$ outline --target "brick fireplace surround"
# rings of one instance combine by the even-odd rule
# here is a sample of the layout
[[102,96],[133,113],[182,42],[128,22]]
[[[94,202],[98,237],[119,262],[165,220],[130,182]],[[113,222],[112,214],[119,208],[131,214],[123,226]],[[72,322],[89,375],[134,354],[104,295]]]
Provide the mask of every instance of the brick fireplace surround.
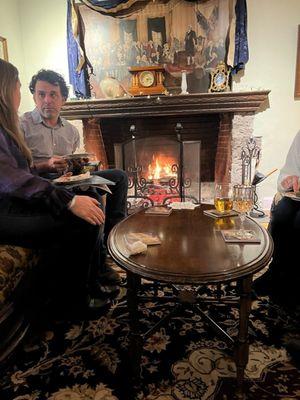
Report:
[[184,140],[201,140],[201,181],[229,181],[237,183],[241,182],[241,150],[247,140],[253,133],[253,122],[255,113],[264,110],[267,105],[269,91],[244,92],[207,93],[187,95],[124,98],[109,100],[95,100],[71,101],[66,103],[62,111],[62,116],[70,120],[81,119],[83,123],[83,134],[86,151],[95,153],[98,159],[102,161],[105,168],[118,166],[114,151],[115,146],[131,138],[130,129],[131,124],[136,126],[136,138],[153,136],[159,139],[159,135],[175,135],[175,127],[177,122],[183,125],[182,136]]

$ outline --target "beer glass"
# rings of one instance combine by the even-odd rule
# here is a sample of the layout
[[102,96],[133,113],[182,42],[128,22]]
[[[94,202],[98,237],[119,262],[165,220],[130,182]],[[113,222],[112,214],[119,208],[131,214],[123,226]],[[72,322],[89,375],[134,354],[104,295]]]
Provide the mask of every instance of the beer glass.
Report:
[[215,208],[219,213],[224,214],[228,213],[232,210],[233,206],[233,196],[232,185],[229,183],[216,183],[215,186],[214,202]]
[[255,187],[248,185],[235,185],[233,188],[233,207],[239,214],[241,222],[241,228],[239,233],[242,238],[244,238],[247,236],[244,227],[244,223],[246,215],[253,208],[254,200]]

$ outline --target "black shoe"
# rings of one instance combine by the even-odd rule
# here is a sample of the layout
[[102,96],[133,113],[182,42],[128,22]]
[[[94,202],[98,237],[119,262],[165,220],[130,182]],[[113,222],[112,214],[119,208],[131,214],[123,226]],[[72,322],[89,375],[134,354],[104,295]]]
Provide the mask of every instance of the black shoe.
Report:
[[270,271],[268,271],[260,277],[253,281],[252,288],[255,294],[258,296],[270,295],[273,292],[274,288],[274,279],[272,279],[272,276]]
[[300,368],[300,339],[294,338],[288,341],[285,346],[292,359],[293,362],[297,368]]
[[119,293],[120,289],[118,285],[105,285],[100,281],[95,281],[91,286],[89,290],[89,293],[91,297],[102,299],[108,298],[112,299],[116,298]]
[[105,266],[105,272],[100,273],[98,274],[99,282],[101,282],[102,285],[117,285],[121,283],[123,281],[122,280],[119,274],[110,266],[106,263]]

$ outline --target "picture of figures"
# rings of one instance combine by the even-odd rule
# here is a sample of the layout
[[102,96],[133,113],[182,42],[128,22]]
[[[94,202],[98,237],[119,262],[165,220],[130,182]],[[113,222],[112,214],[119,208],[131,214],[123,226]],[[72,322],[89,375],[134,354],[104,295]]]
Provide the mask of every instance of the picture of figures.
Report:
[[84,26],[85,35],[84,42],[87,58],[93,67],[93,73],[90,77],[92,96],[98,98],[108,97],[101,89],[101,82],[108,77],[113,78],[119,82],[124,88],[129,89],[131,75],[127,68],[134,66],[161,65],[165,68],[166,74],[165,86],[171,93],[180,93],[182,71],[186,72],[188,93],[207,92],[210,84],[210,73],[220,61],[225,61],[226,53],[225,46],[229,24],[229,0],[211,0],[195,2],[187,2],[183,0],[171,0],[167,1],[157,0],[155,2],[147,3],[141,11],[134,13],[126,18],[115,18],[103,15],[83,5],[79,5],[79,10]]

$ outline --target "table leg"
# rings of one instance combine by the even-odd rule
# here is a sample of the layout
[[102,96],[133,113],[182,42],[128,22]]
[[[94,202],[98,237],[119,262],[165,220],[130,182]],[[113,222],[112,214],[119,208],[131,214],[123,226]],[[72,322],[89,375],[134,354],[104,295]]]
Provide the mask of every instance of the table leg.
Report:
[[138,312],[138,289],[140,285],[141,279],[135,274],[127,271],[127,302],[129,314],[130,334],[129,350],[130,374],[130,378],[132,381],[132,387],[136,388],[140,385],[141,365],[141,357],[142,353],[143,341],[140,331]]
[[237,395],[238,399],[244,399],[243,382],[244,384],[244,373],[246,366],[248,362],[249,355],[248,328],[249,316],[251,308],[251,297],[252,275],[240,280],[240,301],[239,324],[239,328],[235,352],[235,359],[237,371]]

